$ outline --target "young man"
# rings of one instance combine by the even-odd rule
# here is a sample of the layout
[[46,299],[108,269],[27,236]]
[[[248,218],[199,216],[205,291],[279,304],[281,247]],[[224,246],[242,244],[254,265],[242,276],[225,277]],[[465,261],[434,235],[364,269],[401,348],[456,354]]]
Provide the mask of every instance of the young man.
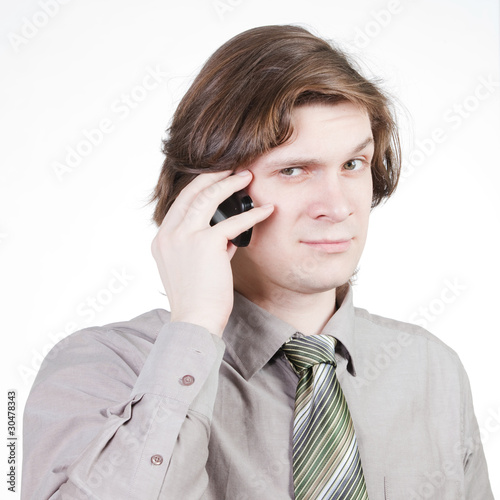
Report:
[[[365,244],[370,210],[393,192],[397,183],[400,156],[396,129],[384,94],[354,69],[342,53],[303,29],[290,26],[268,26],[247,31],[226,43],[209,59],[177,109],[164,148],[166,158],[154,196],[157,202],[154,219],[160,227],[151,247],[172,311],[154,310],[129,321],[79,331],[47,358],[33,387],[25,413],[25,453],[22,498],[177,499],[417,499],[492,499],[491,491],[466,375],[455,352],[419,327],[375,316],[353,307],[351,280]],[[225,199],[244,188],[253,200],[255,208],[211,226],[212,215]],[[367,380],[357,375],[374,358],[389,351],[391,361],[376,379]],[[238,249],[230,240],[253,227],[250,245]]]

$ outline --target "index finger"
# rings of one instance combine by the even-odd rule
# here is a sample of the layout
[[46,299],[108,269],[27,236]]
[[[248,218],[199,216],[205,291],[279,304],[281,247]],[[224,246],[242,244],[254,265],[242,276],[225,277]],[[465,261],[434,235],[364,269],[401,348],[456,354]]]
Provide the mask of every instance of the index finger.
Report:
[[191,206],[202,191],[212,186],[224,178],[229,177],[232,172],[231,170],[225,170],[220,172],[203,172],[198,175],[185,187],[181,191],[171,206],[164,218],[161,225],[162,226],[167,223],[167,220],[173,224],[178,224],[183,220]]

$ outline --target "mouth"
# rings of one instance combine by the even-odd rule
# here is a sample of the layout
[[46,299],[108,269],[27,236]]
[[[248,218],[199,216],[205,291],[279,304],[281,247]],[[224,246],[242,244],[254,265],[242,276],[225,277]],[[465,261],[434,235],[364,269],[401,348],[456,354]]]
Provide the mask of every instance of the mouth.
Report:
[[328,253],[342,253],[347,251],[350,247],[352,243],[353,237],[348,239],[330,240],[313,240],[301,241],[301,243],[307,245],[307,246],[316,250]]

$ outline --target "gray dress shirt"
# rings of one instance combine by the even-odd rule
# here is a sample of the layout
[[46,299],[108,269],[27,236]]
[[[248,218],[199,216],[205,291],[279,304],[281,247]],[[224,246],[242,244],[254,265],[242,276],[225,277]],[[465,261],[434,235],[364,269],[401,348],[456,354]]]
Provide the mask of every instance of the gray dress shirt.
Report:
[[[24,457],[21,499],[130,499],[283,500],[293,498],[291,443],[295,391],[298,379],[279,347],[296,332],[294,328],[235,292],[234,307],[222,341],[198,325],[169,321],[169,312],[157,308],[132,320],[78,331],[62,341],[47,355],[31,391],[24,415]],[[462,499],[486,500],[493,499],[467,377],[457,354],[423,328],[369,314],[366,310],[353,308],[351,288],[347,290],[339,307],[322,332],[338,338],[337,373],[353,419],[370,500]]]

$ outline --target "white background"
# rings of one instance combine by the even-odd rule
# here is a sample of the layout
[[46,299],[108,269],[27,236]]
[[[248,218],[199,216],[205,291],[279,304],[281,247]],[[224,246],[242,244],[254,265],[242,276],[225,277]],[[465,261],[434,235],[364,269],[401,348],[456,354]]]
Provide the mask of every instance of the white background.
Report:
[[[404,175],[396,196],[375,211],[355,290],[355,303],[375,313],[424,325],[459,353],[469,375],[494,491],[500,498],[500,404],[498,365],[498,284],[500,276],[498,258],[500,93],[499,86],[499,6],[496,0],[395,0],[335,2],[331,0],[215,0],[175,1],[85,0],[26,0],[3,3],[0,18],[1,93],[0,277],[5,393],[10,388],[18,392],[20,436],[21,412],[43,354],[67,333],[87,326],[128,319],[156,307],[168,307],[149,247],[156,230],[150,219],[153,207],[145,205],[162,166],[161,140],[177,102],[207,57],[226,40],[247,28],[267,24],[298,23],[332,39],[362,61],[365,74],[378,76],[399,102],[405,161]],[[69,149],[79,149],[84,157],[67,172],[57,174],[53,166],[66,163]],[[85,135],[102,125],[106,132],[85,147]],[[158,84],[145,90],[142,81],[150,71],[156,72]],[[122,276],[123,285],[112,292],[108,289],[115,273]],[[94,310],[86,301],[96,299]]]

